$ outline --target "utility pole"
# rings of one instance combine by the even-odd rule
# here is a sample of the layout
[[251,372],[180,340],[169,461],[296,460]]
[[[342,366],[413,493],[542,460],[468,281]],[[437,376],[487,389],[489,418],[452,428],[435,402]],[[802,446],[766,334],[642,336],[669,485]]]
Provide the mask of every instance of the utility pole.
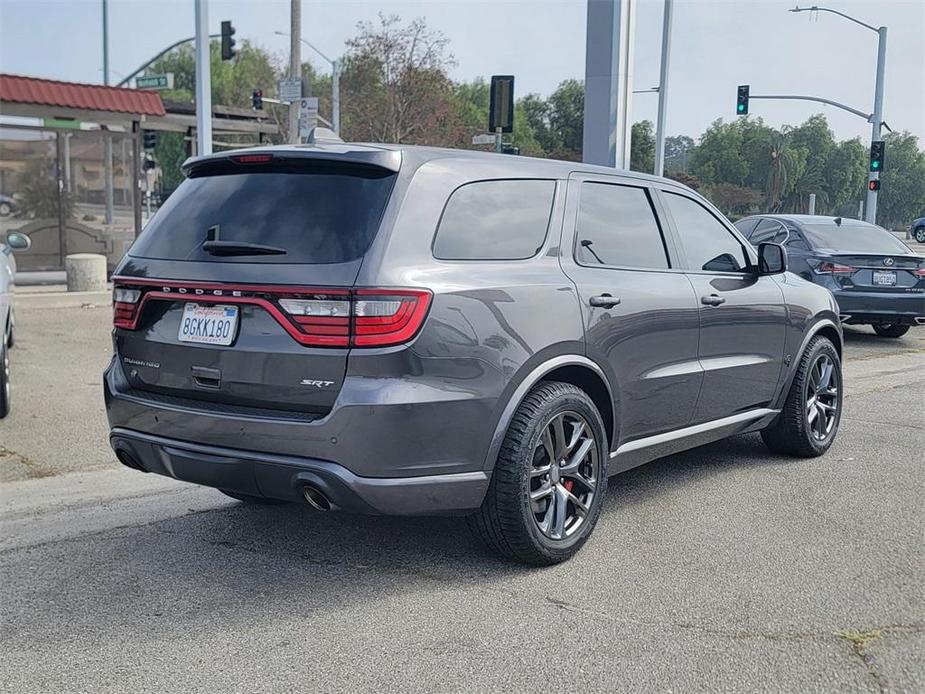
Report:
[[[332,74],[332,107],[331,126],[336,135],[340,135],[340,89],[339,85],[340,79],[341,63],[337,60],[333,60],[315,46],[305,39],[300,37],[301,43],[314,51],[324,60],[331,64]],[[274,34],[281,36],[292,36],[282,31],[275,31]]]
[[[109,225],[113,224],[114,210],[114,194],[112,137],[108,129],[101,132],[104,148],[104,224]],[[103,65],[103,77],[104,85],[109,86],[110,82],[108,40],[108,0],[102,0]]]
[[[868,119],[872,126],[871,142],[880,141],[883,118],[883,100],[885,69],[887,26],[875,27],[837,10],[818,6],[803,8],[798,6],[788,11],[796,13],[805,11],[816,12],[827,12],[841,17],[878,34],[878,57],[876,71],[873,112]],[[865,221],[876,225],[878,190],[868,185],[866,201]],[[878,180],[880,176],[880,171],[870,171],[868,181]]]
[[655,161],[654,172],[655,176],[664,176],[665,139],[666,133],[667,90],[670,54],[670,41],[673,6],[673,0],[665,0],[663,21],[662,46],[658,100]]
[[[301,0],[291,0],[290,53],[290,78],[299,80],[301,85]],[[301,139],[299,131],[299,116],[300,100],[296,99],[290,104],[289,119],[289,142],[295,144],[301,143]]]
[[208,30],[208,9],[207,0],[195,0],[195,29],[196,83],[195,87],[196,103],[197,156],[212,154],[212,112],[211,89],[210,54],[210,40]]

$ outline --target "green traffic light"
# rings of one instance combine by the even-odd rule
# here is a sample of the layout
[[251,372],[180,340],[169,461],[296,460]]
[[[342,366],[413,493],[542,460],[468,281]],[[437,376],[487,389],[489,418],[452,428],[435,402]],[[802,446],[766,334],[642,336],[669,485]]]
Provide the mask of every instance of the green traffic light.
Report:
[[871,168],[874,169],[879,169],[880,164],[879,161],[875,160],[874,159],[871,163]]
[[745,107],[744,108],[744,104],[739,104],[738,107],[737,106],[739,112],[743,112]]

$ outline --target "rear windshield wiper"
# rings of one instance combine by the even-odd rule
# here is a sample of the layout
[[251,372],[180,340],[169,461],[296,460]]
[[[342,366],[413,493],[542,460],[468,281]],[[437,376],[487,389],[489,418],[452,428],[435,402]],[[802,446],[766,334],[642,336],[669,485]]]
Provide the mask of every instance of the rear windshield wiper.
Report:
[[283,255],[287,253],[286,249],[278,247],[260,244],[244,242],[213,240],[208,240],[202,243],[202,249],[206,252],[218,256],[274,255]]

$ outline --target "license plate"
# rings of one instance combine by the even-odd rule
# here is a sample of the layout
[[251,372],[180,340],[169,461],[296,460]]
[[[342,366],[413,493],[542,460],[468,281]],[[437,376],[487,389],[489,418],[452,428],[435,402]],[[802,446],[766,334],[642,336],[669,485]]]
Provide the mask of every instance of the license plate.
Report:
[[895,271],[885,271],[875,270],[873,273],[873,284],[880,286],[895,286],[897,283],[897,276]]
[[184,307],[178,335],[179,341],[221,345],[230,345],[235,336],[238,319],[238,308],[234,306],[205,306],[194,303],[187,303]]

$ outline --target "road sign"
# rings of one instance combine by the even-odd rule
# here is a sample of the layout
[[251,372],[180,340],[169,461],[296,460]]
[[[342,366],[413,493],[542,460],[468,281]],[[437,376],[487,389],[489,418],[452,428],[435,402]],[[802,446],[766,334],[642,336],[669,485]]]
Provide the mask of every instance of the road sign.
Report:
[[494,131],[500,128],[502,133],[511,133],[513,129],[514,105],[514,75],[496,75],[491,77],[490,96],[489,130]]
[[135,86],[137,89],[168,90],[174,88],[174,73],[167,73],[162,74],[139,76],[135,78]]
[[300,100],[302,96],[302,82],[300,78],[281,78],[278,82],[278,97],[281,101],[290,102],[295,102]]
[[318,122],[318,98],[314,97],[306,97],[299,100],[299,134],[300,138],[310,138]]
[[481,134],[475,135],[472,139],[472,145],[489,145],[494,144],[495,140],[495,134]]

